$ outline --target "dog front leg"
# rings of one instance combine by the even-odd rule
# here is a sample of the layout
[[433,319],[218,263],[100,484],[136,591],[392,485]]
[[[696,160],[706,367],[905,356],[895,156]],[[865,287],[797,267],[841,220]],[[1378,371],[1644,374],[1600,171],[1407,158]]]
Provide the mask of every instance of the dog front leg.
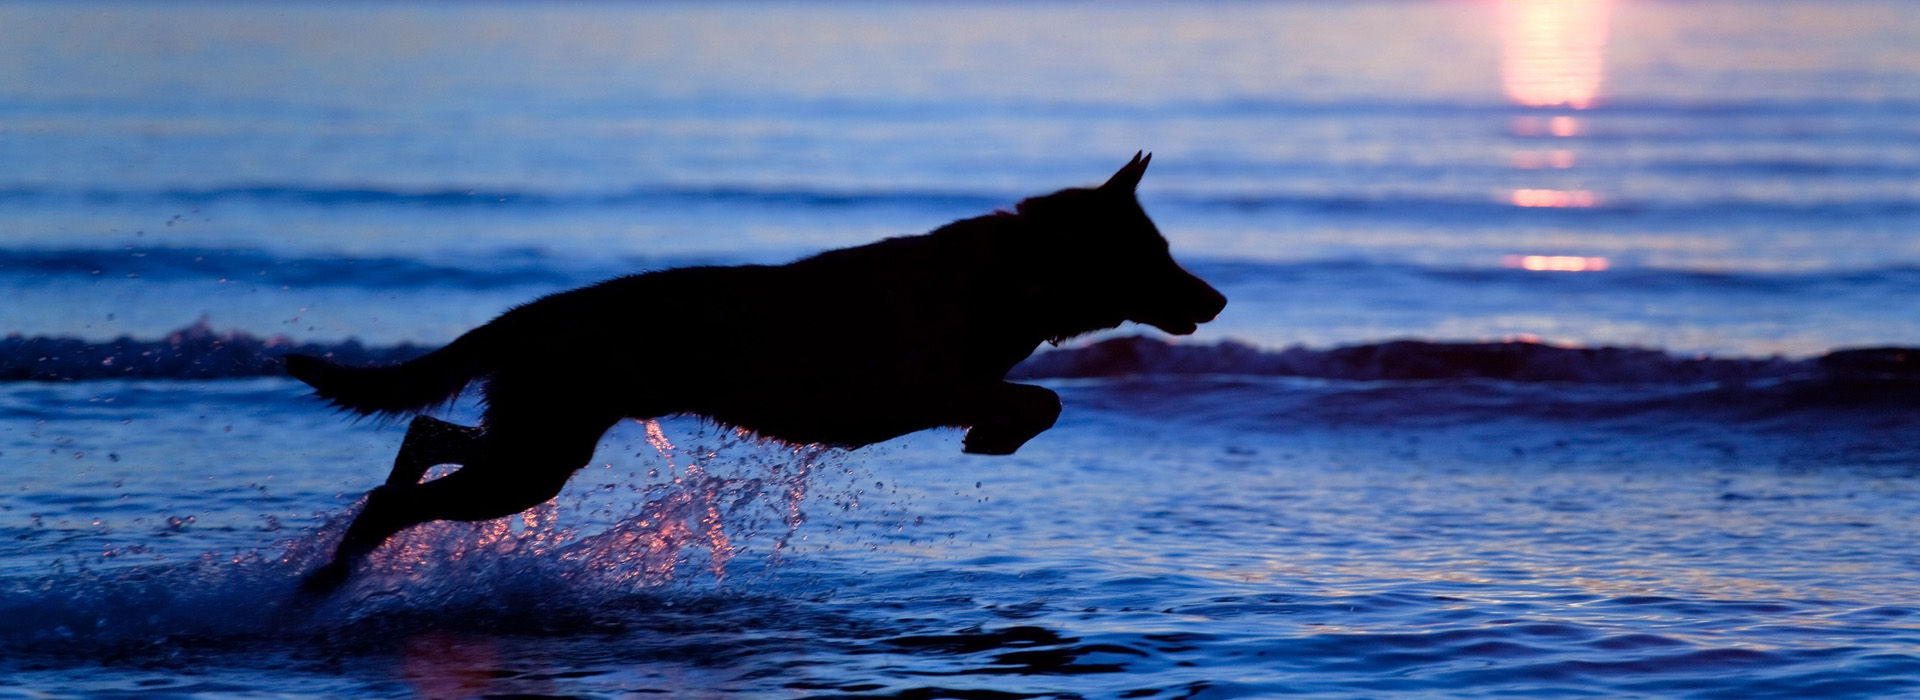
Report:
[[975,454],[1004,455],[1013,453],[1027,441],[1053,426],[1062,410],[1061,401],[1055,392],[1041,387],[1010,383],[1001,383],[994,386],[985,396],[963,441],[963,452]]

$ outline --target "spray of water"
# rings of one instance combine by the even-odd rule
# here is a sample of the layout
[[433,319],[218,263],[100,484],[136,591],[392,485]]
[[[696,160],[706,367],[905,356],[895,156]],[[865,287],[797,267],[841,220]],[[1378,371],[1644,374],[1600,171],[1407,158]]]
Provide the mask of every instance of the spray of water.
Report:
[[[500,631],[576,630],[618,624],[620,613],[690,591],[709,589],[774,572],[803,535],[811,483],[822,473],[852,473],[836,451],[782,444],[710,424],[647,422],[634,456],[586,469],[560,497],[517,516],[479,523],[434,522],[405,531],[375,552],[343,590],[322,599],[304,599],[294,590],[301,576],[326,560],[359,506],[323,515],[318,528],[294,538],[231,554],[206,553],[190,560],[128,565],[92,557],[62,561],[47,575],[0,579],[0,651],[100,655],[103,648],[143,657],[195,641],[218,647],[292,637],[372,640],[396,632],[465,625]],[[814,497],[846,503],[853,493]]]

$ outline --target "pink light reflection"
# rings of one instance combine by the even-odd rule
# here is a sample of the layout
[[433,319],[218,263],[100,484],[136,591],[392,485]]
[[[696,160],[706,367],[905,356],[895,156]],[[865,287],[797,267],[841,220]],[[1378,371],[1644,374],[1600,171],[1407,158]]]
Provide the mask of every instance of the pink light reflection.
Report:
[[1573,151],[1562,149],[1558,149],[1550,151],[1526,151],[1515,153],[1511,160],[1514,168],[1526,170],[1547,169],[1569,169],[1575,166],[1576,159]]
[[1503,44],[1502,76],[1507,93],[1516,103],[1533,107],[1564,107],[1584,109],[1592,105],[1604,77],[1603,55],[1607,37],[1610,0],[1502,0],[1501,11]]
[[1595,205],[1598,201],[1593,192],[1584,190],[1517,189],[1511,193],[1509,200],[1513,206],[1532,208],[1587,208]]
[[1609,259],[1601,257],[1524,255],[1509,255],[1502,258],[1503,267],[1522,269],[1530,271],[1575,272],[1595,272],[1608,270]]
[[1579,120],[1573,116],[1563,115],[1554,116],[1550,118],[1530,115],[1514,117],[1510,122],[1509,131],[1516,136],[1535,137],[1546,135],[1557,137],[1572,137],[1582,133],[1582,126]]
[[434,698],[475,697],[486,693],[494,684],[502,659],[496,644],[491,639],[431,631],[415,635],[405,641],[401,665],[401,675],[421,697]]

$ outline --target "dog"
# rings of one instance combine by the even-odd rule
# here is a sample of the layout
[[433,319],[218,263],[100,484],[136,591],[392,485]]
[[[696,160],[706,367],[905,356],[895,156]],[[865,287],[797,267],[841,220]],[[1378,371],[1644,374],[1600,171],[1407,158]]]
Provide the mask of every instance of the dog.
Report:
[[[1227,302],[1222,294],[1178,265],[1134,194],[1151,158],[1138,154],[1103,184],[1025,199],[1008,211],[957,221],[927,233],[825,252],[782,265],[688,267],[631,275],[552,295],[518,306],[423,357],[386,367],[343,367],[303,354],[284,357],[286,371],[333,405],[362,416],[399,417],[447,404],[476,380],[483,380],[484,412],[478,428],[418,416],[411,424],[386,484],[373,489],[328,564],[307,577],[305,589],[324,593],[345,581],[355,563],[401,529],[436,520],[480,521],[516,514],[551,499],[591,457],[603,432],[622,419],[692,414],[790,443],[855,448],[934,427],[965,427],[964,452],[1008,455],[1054,424],[1062,408],[1058,395],[1046,388],[1003,381],[1006,373],[1040,346],[1134,321],[1180,336],[1217,317]],[[462,465],[450,475],[420,483],[427,469],[438,464]]]

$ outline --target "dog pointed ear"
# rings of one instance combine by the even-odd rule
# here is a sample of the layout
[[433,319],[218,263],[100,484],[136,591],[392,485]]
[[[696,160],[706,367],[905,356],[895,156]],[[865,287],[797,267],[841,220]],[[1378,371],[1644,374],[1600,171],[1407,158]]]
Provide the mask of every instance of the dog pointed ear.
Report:
[[1135,191],[1152,156],[1141,151],[1137,153],[1129,163],[1121,168],[1105,183],[1100,187],[1104,190],[1123,190],[1129,192]]

